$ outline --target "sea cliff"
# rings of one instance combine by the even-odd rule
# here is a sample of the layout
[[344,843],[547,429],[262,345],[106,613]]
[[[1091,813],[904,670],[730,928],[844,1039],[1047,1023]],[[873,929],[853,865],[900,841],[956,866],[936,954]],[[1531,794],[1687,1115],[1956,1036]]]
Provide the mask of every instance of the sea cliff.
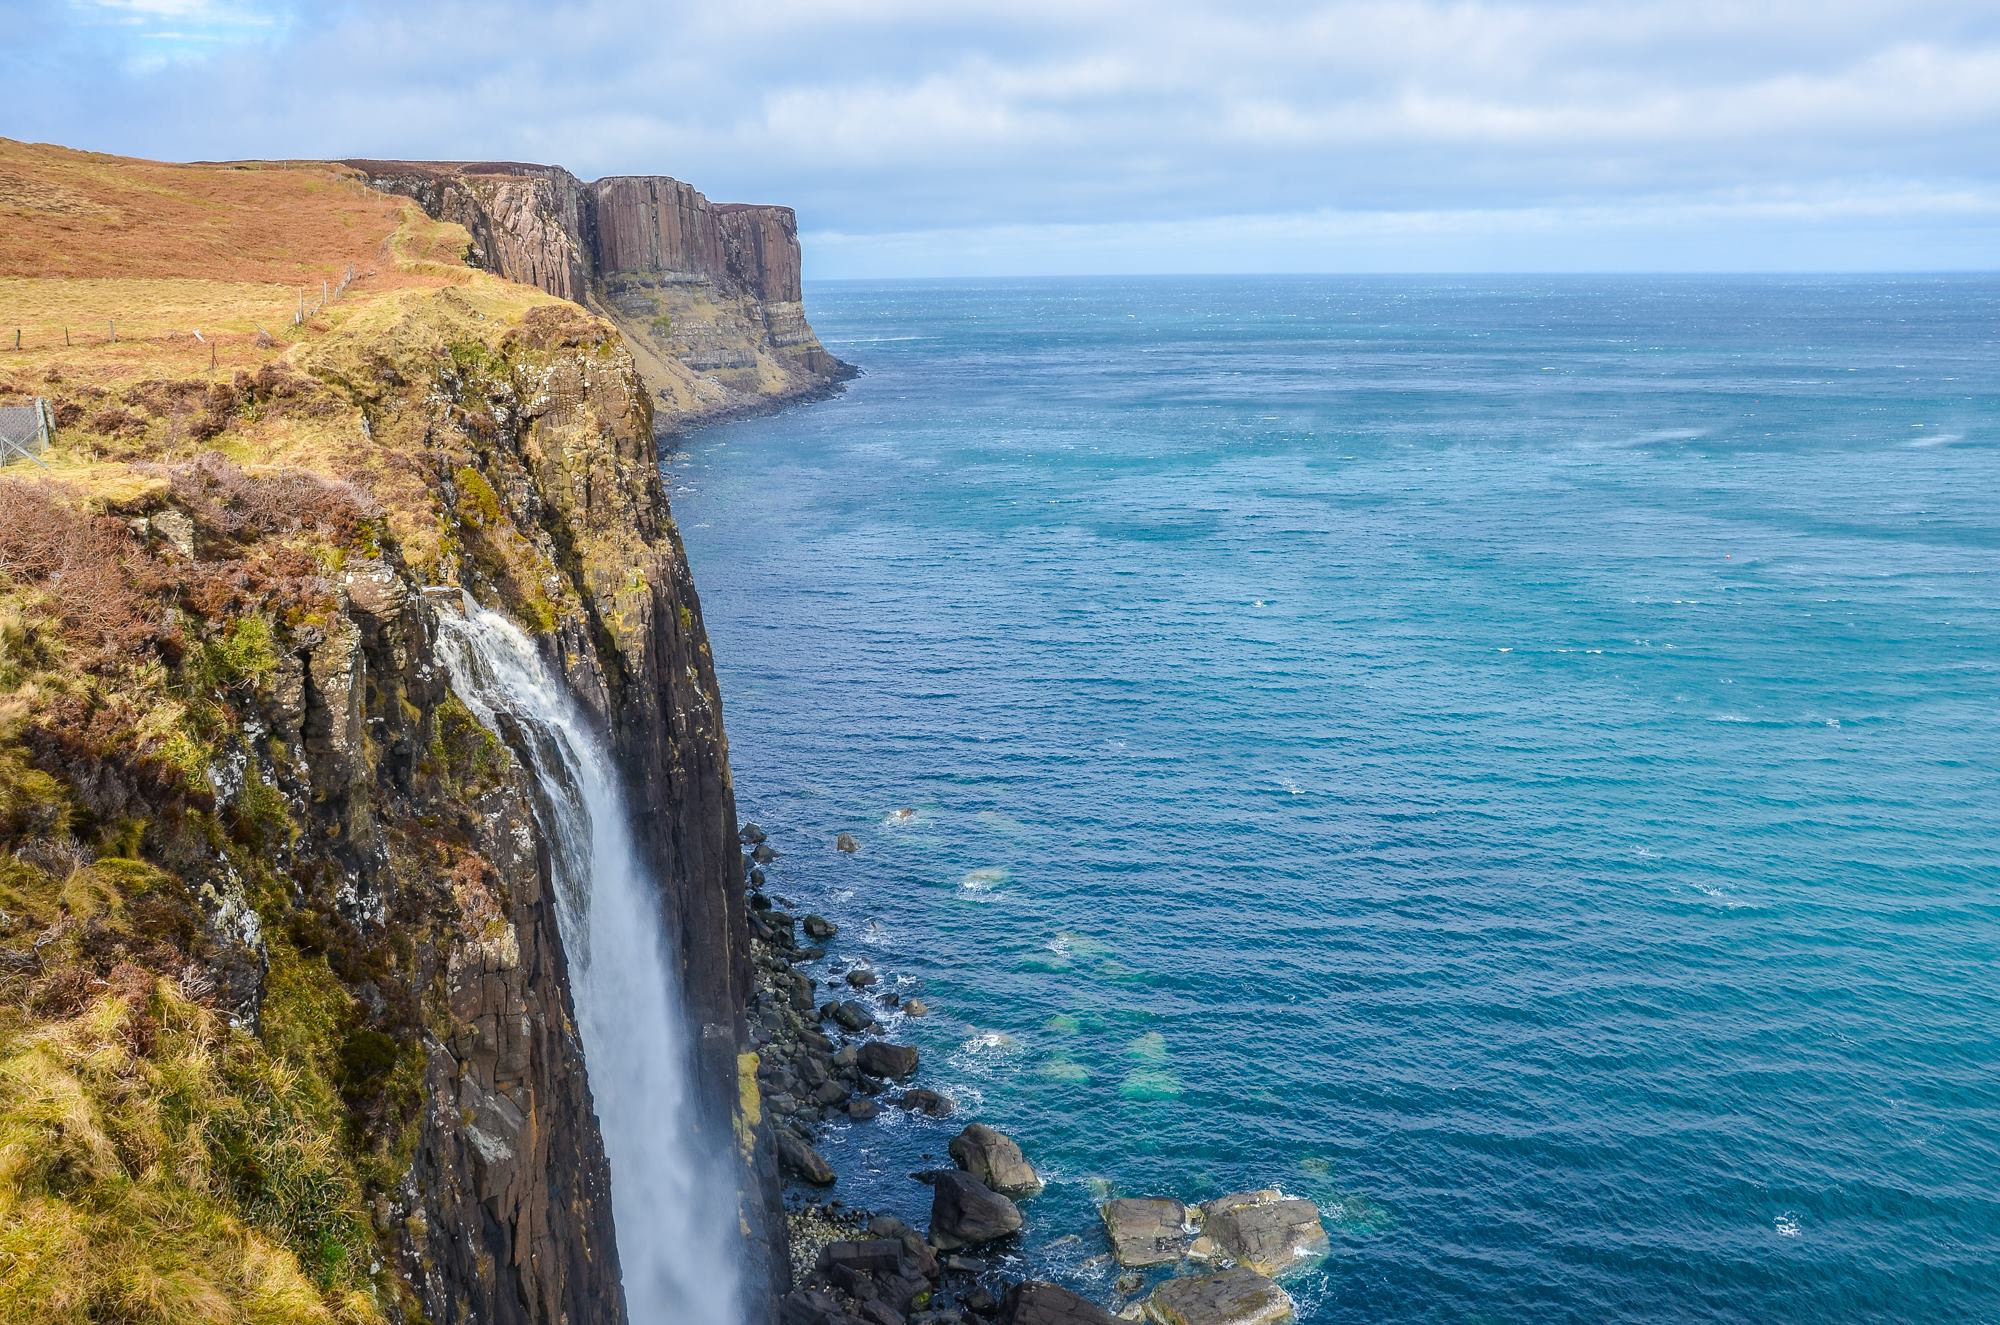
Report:
[[[437,618],[466,595],[519,621],[613,739],[670,924],[696,1030],[700,1122],[743,1163],[745,1258],[762,1301],[783,1269],[771,1140],[742,1061],[751,973],[726,740],[700,609],[659,478],[658,429],[822,390],[837,372],[800,315],[790,213],[713,208],[671,181],[607,181],[584,191],[556,170],[484,194],[454,168],[416,206],[343,165],[167,166],[0,141],[0,287],[32,326],[0,374],[0,393],[48,399],[59,425],[47,464],[0,471],[0,1261],[0,1320],[615,1322],[624,1318],[605,1166],[552,906],[550,854],[509,732],[482,727],[446,685]],[[707,299],[710,321],[621,337],[616,301],[642,289],[656,308]],[[631,228],[625,196],[677,198],[675,227]],[[703,336],[732,345],[739,359],[688,352]]]
[[433,217],[463,225],[472,237],[475,261],[492,272],[590,307],[620,328],[655,399],[656,417],[664,427],[677,428],[824,394],[852,371],[820,346],[804,314],[797,223],[790,207],[712,203],[688,184],[662,176],[615,176],[586,184],[559,167],[513,163],[427,163],[356,160],[348,162],[376,187],[414,198]]

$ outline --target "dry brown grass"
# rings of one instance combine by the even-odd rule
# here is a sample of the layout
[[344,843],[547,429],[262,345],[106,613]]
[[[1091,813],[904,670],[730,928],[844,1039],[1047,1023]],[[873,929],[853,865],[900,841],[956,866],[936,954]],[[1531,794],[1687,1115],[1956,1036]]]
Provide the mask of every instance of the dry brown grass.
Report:
[[77,510],[72,492],[51,482],[0,480],[0,583],[41,589],[61,623],[91,650],[127,651],[141,646],[157,634],[162,621],[133,575],[130,536],[118,520]]
[[[414,204],[368,189],[348,168],[329,163],[166,164],[0,139],[0,399],[119,392],[137,383],[168,380],[228,381],[285,357],[293,347],[337,329],[369,302],[387,294],[462,285],[479,278],[460,261],[468,239],[459,227],[431,222]],[[90,458],[127,454],[131,447],[92,448],[91,439],[132,430],[94,427],[90,415],[67,419]],[[344,295],[325,301],[351,268],[356,277]],[[303,296],[309,317],[303,326],[293,324]],[[151,451],[175,438],[148,436]]]
[[170,278],[317,286],[322,278],[337,280],[347,266],[389,268],[387,244],[402,219],[402,203],[364,187],[347,168],[327,163],[168,164],[0,139],[0,276],[70,278]]

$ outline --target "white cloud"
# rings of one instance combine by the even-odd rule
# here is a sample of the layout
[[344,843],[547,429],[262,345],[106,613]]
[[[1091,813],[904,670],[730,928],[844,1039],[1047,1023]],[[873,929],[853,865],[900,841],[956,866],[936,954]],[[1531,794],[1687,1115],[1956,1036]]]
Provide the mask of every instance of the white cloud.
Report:
[[[910,0],[771,0],[738,6],[605,0],[556,7],[520,0],[290,7],[239,0],[77,0],[15,54],[20,133],[165,156],[348,154],[555,158],[586,174],[665,170],[717,194],[789,200],[809,223],[841,234],[956,233],[1018,221],[1055,236],[1067,225],[1185,224],[1240,215],[1399,216],[1553,213],[1581,225],[1585,210],[1687,202],[1686,225],[1712,224],[1693,202],[1753,192],[1823,198],[1864,186],[1894,206],[2000,182],[2000,14],[1988,0],[1625,0],[1328,0],[1237,6],[1214,0],[970,0],[950,7]],[[128,72],[111,87],[92,79],[107,57]],[[170,66],[141,67],[148,46],[173,51]]]

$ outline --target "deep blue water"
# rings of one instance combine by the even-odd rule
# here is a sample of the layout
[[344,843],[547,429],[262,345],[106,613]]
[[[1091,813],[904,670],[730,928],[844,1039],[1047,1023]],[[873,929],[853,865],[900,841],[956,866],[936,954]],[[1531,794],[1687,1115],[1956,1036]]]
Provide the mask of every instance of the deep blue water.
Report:
[[[834,958],[868,957],[920,986],[937,1015],[899,1028],[926,1051],[926,1080],[1019,1137],[1053,1182],[1028,1208],[1033,1267],[1112,1299],[1092,1204],[1100,1193],[1204,1196],[1272,1182],[1324,1204],[1334,1246],[1323,1268],[1290,1282],[1307,1322],[2000,1320],[2000,278],[1884,280],[1220,279],[816,285],[808,308],[829,346],[867,371],[841,400],[691,436],[669,467],[723,682],[739,804],[776,833],[773,890],[842,922]],[[892,1118],[836,1134],[827,1151],[849,1173],[872,1154],[886,1173],[836,1194],[922,1219],[928,1191],[903,1176],[953,1129]]]

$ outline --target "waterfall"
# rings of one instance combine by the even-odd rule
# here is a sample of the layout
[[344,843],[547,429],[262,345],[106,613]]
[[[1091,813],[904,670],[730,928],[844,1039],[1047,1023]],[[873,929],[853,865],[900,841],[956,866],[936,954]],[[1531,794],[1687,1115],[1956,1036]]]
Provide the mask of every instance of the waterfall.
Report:
[[738,1201],[730,1171],[700,1144],[679,978],[669,962],[658,890],[639,853],[621,783],[604,741],[524,633],[507,619],[468,602],[463,613],[440,611],[442,651],[457,694],[491,730],[512,734],[536,784],[537,817],[551,851],[559,918],[589,1079],[610,1168],[617,1245],[631,1325],[727,1325],[740,1319],[734,1241]]

